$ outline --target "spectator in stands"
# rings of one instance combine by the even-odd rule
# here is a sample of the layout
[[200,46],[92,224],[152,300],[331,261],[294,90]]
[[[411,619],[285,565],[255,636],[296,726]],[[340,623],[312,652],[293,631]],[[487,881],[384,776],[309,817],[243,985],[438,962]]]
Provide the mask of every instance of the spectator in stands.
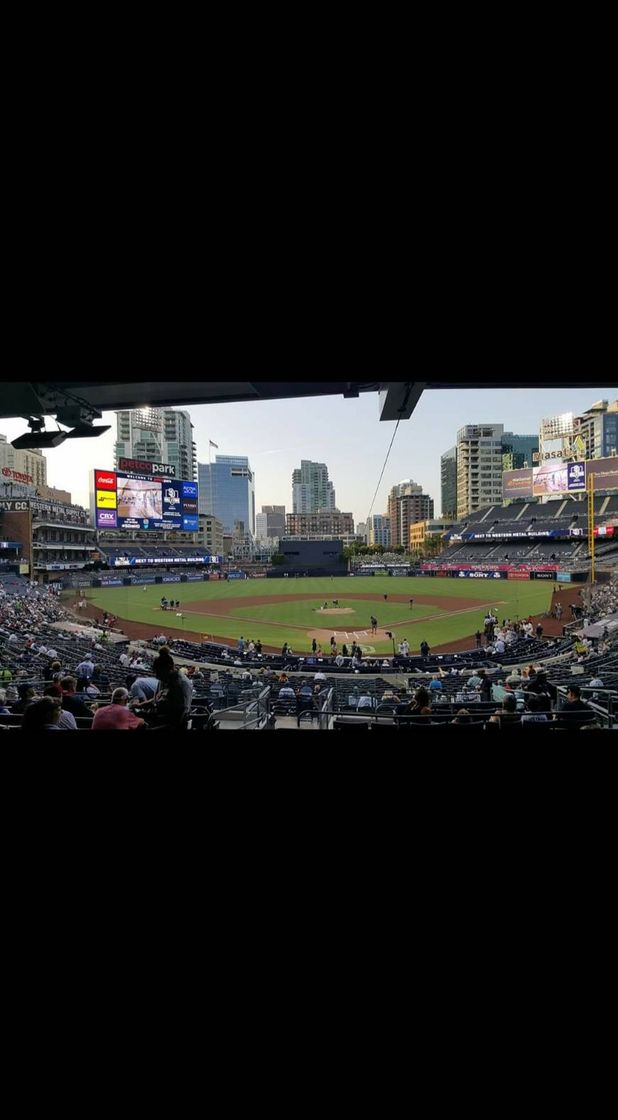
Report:
[[476,635],[475,633],[476,647],[480,648],[482,644],[482,635],[480,630],[477,630]]
[[462,708],[458,710],[455,718],[450,722],[453,724],[468,724],[472,722],[472,718],[470,713],[467,708]]
[[[59,725],[61,729],[77,730],[77,725],[74,715],[70,712],[61,707],[60,714]],[[53,683],[44,689],[44,695],[56,698],[61,704],[62,696],[62,691],[59,683]]]
[[326,675],[323,672],[319,671],[318,672],[314,674],[314,681],[326,681],[327,679]]
[[66,710],[70,712],[76,717],[91,717],[93,713],[93,709],[76,696],[76,679],[72,676],[65,676],[60,683],[62,694],[62,707]]
[[153,676],[145,677],[137,677],[130,675],[125,678],[125,684],[130,692],[131,700],[141,703],[154,698],[159,688],[159,682],[157,678]]
[[278,699],[284,699],[295,700],[296,696],[294,690],[289,681],[285,683],[279,688]]
[[21,727],[23,731],[34,732],[52,730],[61,730],[60,723],[61,704],[59,698],[46,696],[31,703],[24,712]]
[[135,715],[128,707],[129,693],[126,688],[120,687],[112,691],[111,704],[100,707],[95,713],[91,730],[127,730],[147,727],[145,720]]
[[424,639],[420,644],[420,652],[422,657],[425,658],[429,657],[430,648],[427,642]]
[[562,723],[569,727],[578,728],[585,722],[586,722],[592,711],[585,702],[581,699],[581,691],[579,685],[570,685],[567,690],[566,700],[562,704],[560,710],[554,714],[554,720]]
[[492,698],[492,683],[490,679],[486,674],[485,669],[479,669],[479,675],[481,679],[479,689],[482,702],[489,702]]
[[6,705],[6,691],[4,688],[0,688],[0,714],[10,714],[10,709]]
[[482,678],[476,670],[469,678],[467,682],[467,687],[476,689],[480,686]]
[[428,691],[424,686],[420,686],[411,700],[402,702],[395,707],[395,715],[431,715],[430,696]]
[[36,698],[36,689],[30,684],[23,683],[18,685],[19,700],[12,705],[12,714],[18,714],[23,713],[28,705]]
[[176,730],[185,730],[190,712],[193,688],[190,679],[178,671],[170,654],[161,651],[153,666],[153,671],[161,686],[154,700],[147,702],[151,707],[149,717],[150,726],[156,728],[164,727]]
[[543,631],[543,627],[541,623],[538,623],[536,627],[536,634],[538,639],[542,638]]
[[89,680],[92,676],[95,668],[94,664],[90,657],[86,657],[75,669],[75,673],[78,678],[83,677]]
[[441,691],[443,687],[439,674],[434,674],[430,683],[429,684],[429,688],[432,692]]
[[548,717],[546,713],[543,709],[542,698],[534,693],[532,693],[526,697],[526,710],[521,716],[521,724],[535,722],[548,722]]
[[520,723],[520,716],[517,712],[517,703],[515,695],[511,694],[506,694],[502,701],[502,707],[490,717],[488,723],[498,725],[501,727]]

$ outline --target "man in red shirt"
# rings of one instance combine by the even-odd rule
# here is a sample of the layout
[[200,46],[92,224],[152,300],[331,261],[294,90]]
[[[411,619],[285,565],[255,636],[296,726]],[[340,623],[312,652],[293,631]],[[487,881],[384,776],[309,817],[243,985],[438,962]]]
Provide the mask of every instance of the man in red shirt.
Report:
[[145,721],[134,714],[128,707],[129,693],[126,688],[120,687],[112,691],[111,704],[100,708],[96,711],[91,730],[124,730],[135,729],[146,726]]

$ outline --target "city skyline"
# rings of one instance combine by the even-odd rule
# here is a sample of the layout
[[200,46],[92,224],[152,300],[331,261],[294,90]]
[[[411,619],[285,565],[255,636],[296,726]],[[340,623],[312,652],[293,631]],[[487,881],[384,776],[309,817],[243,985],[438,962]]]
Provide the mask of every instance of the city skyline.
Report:
[[[198,462],[208,463],[210,440],[216,445],[222,455],[247,456],[255,474],[255,506],[283,505],[292,510],[292,473],[303,459],[325,463],[337,495],[337,509],[352,512],[355,523],[366,522],[396,422],[379,422],[377,394],[363,394],[354,400],[335,397],[192,406],[187,409],[193,422]],[[514,390],[426,390],[410,419],[401,421],[371,513],[386,514],[389,491],[403,480],[412,478],[434,502],[435,516],[441,516],[441,455],[456,443],[457,433],[465,425],[502,423],[506,432],[536,433],[542,419],[570,411],[580,415],[599,400],[614,400],[617,390],[594,387],[587,389],[535,389],[528,387]],[[72,492],[73,501],[89,509],[89,475],[92,468],[113,469],[117,414],[107,411],[100,422],[113,425],[111,430],[97,439],[68,443],[46,453],[48,485]],[[0,420],[0,432],[11,440],[24,432],[23,418]],[[55,428],[54,420],[47,418],[47,430]]]

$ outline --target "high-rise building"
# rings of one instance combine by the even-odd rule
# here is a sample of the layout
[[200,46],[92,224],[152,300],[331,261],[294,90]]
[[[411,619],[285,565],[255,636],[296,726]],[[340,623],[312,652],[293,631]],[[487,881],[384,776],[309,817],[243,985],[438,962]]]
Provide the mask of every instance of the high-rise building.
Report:
[[583,459],[594,459],[618,454],[618,399],[609,404],[604,400],[595,403],[580,416],[574,419],[573,432],[576,443],[575,449],[577,457]]
[[47,486],[47,460],[39,449],[19,450],[12,447],[5,435],[0,435],[0,481],[20,483],[33,487]]
[[256,515],[256,539],[263,541],[276,538],[280,538],[285,535],[286,527],[286,515],[285,506],[262,505],[260,513]]
[[199,494],[199,513],[213,515],[221,521],[224,527],[224,535],[253,535],[255,531],[255,507],[254,476],[247,457],[217,455],[214,464],[198,464]]
[[503,470],[519,469],[535,465],[535,457],[539,449],[539,440],[538,435],[520,435],[509,432],[504,432],[502,440]]
[[433,499],[423,493],[420,485],[410,479],[400,482],[391,489],[388,499],[388,515],[390,526],[391,547],[402,545],[407,550],[409,546],[409,530],[411,523],[434,518],[434,504]]
[[455,445],[441,456],[441,504],[442,518],[455,518],[457,509],[457,449]]
[[387,515],[381,514],[376,514],[368,518],[367,525],[367,543],[370,545],[381,545],[388,549],[391,544],[391,532],[390,519]]
[[324,464],[305,460],[301,460],[300,469],[294,469],[292,477],[293,505],[293,513],[304,514],[312,514],[324,510],[336,510],[336,505],[334,485],[328,478],[328,467]]
[[367,525],[364,521],[357,524],[356,533],[358,537],[362,538],[363,541],[366,541],[367,533]]
[[176,478],[195,481],[197,477],[197,466],[196,447],[192,437],[193,426],[188,411],[168,409],[155,409],[147,408],[117,411],[117,436],[114,452],[116,469],[120,458],[126,458],[173,465],[176,472]]
[[504,428],[502,424],[482,424],[478,425],[468,425],[460,429],[457,436],[457,517],[461,518],[472,512],[493,504],[502,505],[502,461]]
[[353,514],[336,510],[329,510],[311,514],[299,513],[286,514],[286,536],[321,536],[327,539],[332,537],[354,535],[354,523]]
[[223,525],[218,519],[211,515],[202,515],[198,517],[199,525],[199,531],[196,542],[208,550],[209,554],[215,556],[223,556]]

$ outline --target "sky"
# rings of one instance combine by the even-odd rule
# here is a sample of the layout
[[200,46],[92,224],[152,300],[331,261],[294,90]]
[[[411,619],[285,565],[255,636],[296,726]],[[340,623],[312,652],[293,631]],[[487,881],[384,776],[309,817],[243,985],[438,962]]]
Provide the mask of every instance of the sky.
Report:
[[[285,505],[287,513],[292,511],[292,472],[303,458],[326,463],[335,488],[337,508],[354,514],[355,524],[366,521],[396,422],[379,422],[378,392],[367,392],[354,399],[331,396],[189,407],[200,462],[208,462],[209,439],[218,445],[210,454],[247,455],[255,477],[256,513],[265,504]],[[440,455],[455,444],[458,429],[466,424],[503,423],[506,430],[521,434],[536,434],[542,418],[570,411],[579,414],[598,400],[616,400],[618,388],[560,389],[533,389],[529,387],[512,390],[425,390],[410,419],[401,420],[372,512],[385,513],[388,492],[395,483],[412,478],[434,499],[435,516],[441,513]],[[73,501],[89,509],[89,473],[92,468],[112,469],[117,420],[114,413],[104,413],[98,424],[112,424],[111,431],[98,438],[64,442],[63,446],[46,451],[48,484],[71,492]],[[11,441],[27,429],[24,419],[0,419],[0,431]],[[55,419],[47,417],[46,430],[55,429]]]

